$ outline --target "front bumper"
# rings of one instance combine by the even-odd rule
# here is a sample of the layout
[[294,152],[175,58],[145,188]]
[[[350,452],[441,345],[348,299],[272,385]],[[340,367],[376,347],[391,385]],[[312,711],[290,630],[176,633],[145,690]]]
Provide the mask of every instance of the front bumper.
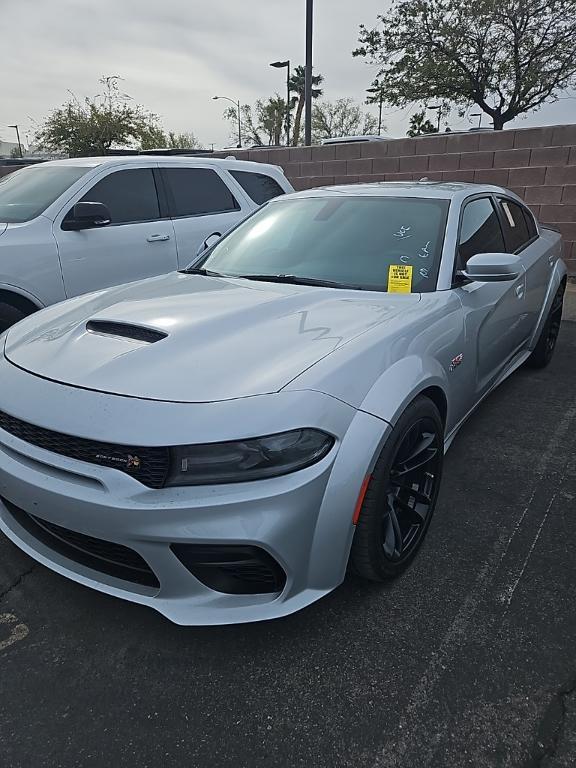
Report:
[[[334,434],[338,441],[330,454],[314,466],[283,477],[241,484],[150,490],[122,472],[61,456],[34,446],[0,430],[0,529],[16,544],[41,563],[63,575],[108,594],[151,606],[177,624],[195,625],[239,623],[274,618],[297,611],[335,588],[344,578],[353,529],[351,518],[360,485],[386,434],[387,424],[331,398],[314,392],[293,392],[204,405],[149,402],[74,389],[37,378],[2,361],[0,408],[15,417],[57,431],[119,443],[156,444],[191,443],[191,430],[197,442],[253,436],[300,426],[316,426]],[[265,594],[224,594],[206,586],[176,557],[172,546],[182,544],[255,546],[272,556],[287,576],[282,592]],[[156,577],[156,584],[135,583],[71,559],[38,537],[23,521],[22,515],[32,515],[50,525],[125,547],[142,558]]]

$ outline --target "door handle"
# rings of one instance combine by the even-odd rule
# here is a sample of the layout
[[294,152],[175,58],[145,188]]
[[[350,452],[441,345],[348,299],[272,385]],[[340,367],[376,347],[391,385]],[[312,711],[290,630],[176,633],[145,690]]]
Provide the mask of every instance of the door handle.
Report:
[[516,295],[518,299],[522,299],[524,295],[524,285],[520,285],[516,286],[515,291]]
[[147,237],[147,242],[159,242],[166,241],[170,240],[170,235],[166,234],[153,234]]

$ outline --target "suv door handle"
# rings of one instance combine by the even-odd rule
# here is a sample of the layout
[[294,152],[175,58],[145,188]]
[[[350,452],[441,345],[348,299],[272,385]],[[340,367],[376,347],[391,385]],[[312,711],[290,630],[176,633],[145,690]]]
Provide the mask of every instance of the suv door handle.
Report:
[[516,285],[515,291],[516,295],[519,299],[523,298],[524,294],[524,286],[525,285],[521,284],[517,286]]
[[170,235],[166,234],[153,234],[147,237],[147,242],[157,242],[166,241],[170,240]]

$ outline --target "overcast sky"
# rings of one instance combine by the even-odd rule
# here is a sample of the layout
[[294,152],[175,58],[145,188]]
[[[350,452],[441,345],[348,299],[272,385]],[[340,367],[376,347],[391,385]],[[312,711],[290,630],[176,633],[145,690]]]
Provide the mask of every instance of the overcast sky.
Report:
[[[193,131],[204,144],[228,145],[231,131],[221,115],[226,102],[211,101],[213,95],[223,95],[249,103],[277,92],[284,95],[284,71],[268,67],[270,61],[289,58],[294,64],[304,63],[304,0],[0,0],[0,138],[14,140],[9,124],[19,123],[25,134],[53,108],[66,101],[68,88],[80,97],[97,93],[100,75],[121,75],[124,79],[123,87],[136,101],[160,115],[167,130]],[[359,23],[374,24],[377,14],[388,6],[389,0],[315,0],[315,71],[325,74],[325,94],[330,100],[347,95],[361,101],[375,73],[366,63],[351,57],[351,50],[356,46]],[[517,122],[519,126],[573,122],[576,118],[576,99],[565,99]],[[409,112],[388,110],[385,119],[390,136],[405,135]],[[452,128],[467,128],[471,123],[454,118]]]

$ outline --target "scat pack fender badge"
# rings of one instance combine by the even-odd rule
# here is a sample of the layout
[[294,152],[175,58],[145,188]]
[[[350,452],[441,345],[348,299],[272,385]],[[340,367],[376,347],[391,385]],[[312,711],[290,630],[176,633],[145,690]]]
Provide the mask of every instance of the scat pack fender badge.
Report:
[[463,353],[460,353],[452,359],[450,364],[449,369],[451,372],[455,370],[458,366],[460,366],[463,361]]

